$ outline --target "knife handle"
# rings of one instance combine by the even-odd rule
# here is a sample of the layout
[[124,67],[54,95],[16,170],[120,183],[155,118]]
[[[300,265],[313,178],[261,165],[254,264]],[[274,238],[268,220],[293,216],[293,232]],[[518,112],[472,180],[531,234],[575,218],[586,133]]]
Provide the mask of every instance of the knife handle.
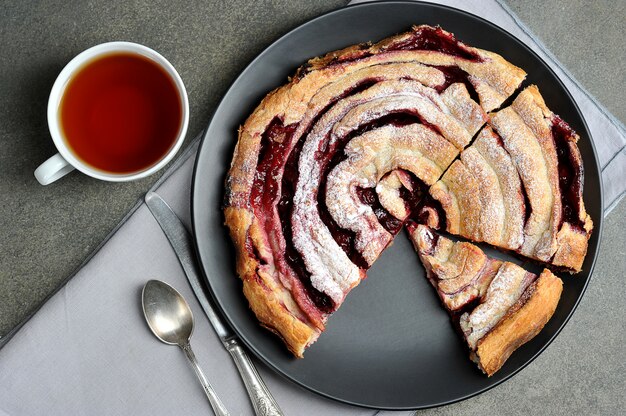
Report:
[[236,339],[229,339],[225,344],[226,348],[231,355],[244,382],[247,391],[252,403],[257,416],[284,416],[281,410],[245,351],[239,344]]

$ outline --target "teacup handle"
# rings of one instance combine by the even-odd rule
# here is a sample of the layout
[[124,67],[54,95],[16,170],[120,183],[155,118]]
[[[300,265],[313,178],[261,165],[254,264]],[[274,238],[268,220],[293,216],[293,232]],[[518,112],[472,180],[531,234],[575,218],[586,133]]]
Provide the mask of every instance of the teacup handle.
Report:
[[41,185],[47,185],[59,179],[75,169],[72,165],[67,162],[58,152],[43,163],[35,170],[34,174],[36,178]]

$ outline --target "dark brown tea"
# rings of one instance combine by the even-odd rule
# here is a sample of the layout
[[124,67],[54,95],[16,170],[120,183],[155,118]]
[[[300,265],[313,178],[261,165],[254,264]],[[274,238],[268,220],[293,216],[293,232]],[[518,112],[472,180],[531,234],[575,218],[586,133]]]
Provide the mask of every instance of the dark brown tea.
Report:
[[138,54],[123,52],[105,55],[85,64],[69,81],[61,98],[59,119],[64,138],[68,145],[83,162],[97,169],[111,173],[125,174],[141,171],[153,165],[166,155],[176,141],[182,122],[182,102],[175,83],[169,74],[155,62]]

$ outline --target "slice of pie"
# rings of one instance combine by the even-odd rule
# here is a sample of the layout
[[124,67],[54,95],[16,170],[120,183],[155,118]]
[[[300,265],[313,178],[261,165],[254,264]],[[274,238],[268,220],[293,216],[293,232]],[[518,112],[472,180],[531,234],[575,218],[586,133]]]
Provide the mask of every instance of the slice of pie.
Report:
[[[428,190],[441,182],[474,145],[474,137],[487,135],[488,112],[498,109],[521,85],[526,73],[496,54],[465,45],[443,29],[419,25],[408,32],[371,45],[357,45],[313,59],[299,69],[290,82],[267,95],[242,126],[226,183],[224,215],[237,251],[237,271],[243,282],[243,291],[261,324],[280,336],[293,354],[299,357],[323,332],[327,319],[341,305],[349,291],[354,288],[408,220],[445,230],[454,216],[444,197],[465,198],[463,191],[438,193]],[[510,182],[511,189],[521,190],[517,169],[510,163],[496,179]],[[517,205],[501,197],[499,202],[510,205],[517,220],[528,213],[521,208],[524,196],[519,193]],[[501,244],[491,243],[532,256],[517,246]],[[520,238],[512,224],[509,239]],[[579,155],[574,141],[569,154]],[[556,238],[565,241],[574,237],[558,234]],[[463,235],[463,231],[448,230]]]
[[558,304],[562,290],[562,281],[547,269],[538,276],[513,263],[488,257],[479,247],[467,242],[455,242],[434,232],[426,226],[409,223],[408,228],[411,239],[427,272],[427,277],[437,292],[443,304],[450,314],[454,324],[461,332],[471,352],[471,357],[483,372],[490,376],[496,372],[516,349],[536,336],[553,314]]
[[514,250],[527,257],[573,272],[579,272],[587,251],[587,243],[593,228],[592,220],[586,212],[582,197],[583,166],[577,143],[579,137],[565,122],[547,108],[536,86],[530,86],[520,93],[510,106],[490,115],[488,126],[482,129],[474,143],[462,152],[460,158],[451,165],[440,181],[431,188],[430,194],[443,205],[447,231],[477,241],[483,241],[498,247]]

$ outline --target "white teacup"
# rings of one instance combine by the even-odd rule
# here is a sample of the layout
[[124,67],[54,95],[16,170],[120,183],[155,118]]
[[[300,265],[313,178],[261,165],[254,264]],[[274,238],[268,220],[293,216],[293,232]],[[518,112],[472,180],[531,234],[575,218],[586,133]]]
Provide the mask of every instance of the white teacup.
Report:
[[[69,62],[59,75],[54,84],[48,102],[47,117],[50,132],[58,152],[38,167],[34,173],[40,184],[45,185],[52,183],[75,169],[97,179],[116,182],[130,181],[148,176],[165,166],[175,155],[182,145],[187,131],[189,119],[189,104],[186,90],[181,78],[173,66],[161,55],[155,51],[145,46],[129,42],[110,42],[97,45],[82,52]],[[149,59],[163,69],[171,78],[178,92],[181,101],[182,119],[178,133],[169,150],[158,160],[141,171],[129,173],[109,173],[95,168],[82,161],[67,143],[62,131],[59,118],[59,111],[64,92],[68,83],[78,70],[82,69],[83,65],[103,55],[111,54],[116,52],[133,53]]]

